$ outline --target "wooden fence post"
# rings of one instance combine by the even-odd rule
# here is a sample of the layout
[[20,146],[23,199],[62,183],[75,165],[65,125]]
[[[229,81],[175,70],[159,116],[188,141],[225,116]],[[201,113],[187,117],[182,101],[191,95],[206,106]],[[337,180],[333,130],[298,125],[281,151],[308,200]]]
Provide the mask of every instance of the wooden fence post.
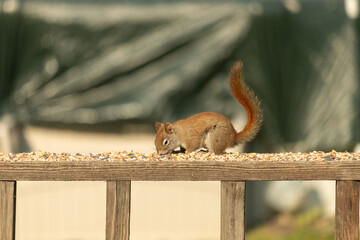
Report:
[[336,181],[336,201],[335,232],[335,240],[359,240],[359,190],[360,184],[356,181]]
[[221,181],[221,240],[241,240],[245,239],[245,216],[244,212],[245,192],[245,182],[237,181]]
[[131,192],[131,181],[107,181],[107,189],[106,212],[106,240],[130,240],[130,214]]
[[3,240],[15,240],[15,219],[16,199],[16,182],[14,181],[0,181],[0,239]]

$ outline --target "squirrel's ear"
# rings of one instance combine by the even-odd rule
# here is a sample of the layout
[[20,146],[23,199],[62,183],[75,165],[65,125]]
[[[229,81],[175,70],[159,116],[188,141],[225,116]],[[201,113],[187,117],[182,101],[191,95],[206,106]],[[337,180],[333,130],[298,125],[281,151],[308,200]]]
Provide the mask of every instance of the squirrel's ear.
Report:
[[156,131],[158,132],[159,131],[162,124],[160,122],[156,122],[155,125]]
[[174,129],[172,127],[170,123],[166,122],[164,122],[165,132],[169,134],[173,134],[174,133]]

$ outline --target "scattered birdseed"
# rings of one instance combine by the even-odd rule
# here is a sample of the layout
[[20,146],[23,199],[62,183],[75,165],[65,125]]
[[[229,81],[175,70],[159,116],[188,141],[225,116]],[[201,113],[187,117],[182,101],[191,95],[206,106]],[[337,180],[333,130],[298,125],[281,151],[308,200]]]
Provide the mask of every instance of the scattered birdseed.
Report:
[[149,154],[121,151],[123,152],[108,152],[83,154],[77,153],[73,154],[67,153],[53,153],[41,151],[22,153],[0,153],[0,162],[3,161],[17,162],[22,161],[72,161],[76,162],[87,161],[129,162],[134,161],[147,161],[151,162],[156,161],[288,161],[360,161],[360,153],[338,152],[334,151],[326,152],[317,151],[306,153],[293,153],[289,152],[283,153],[265,153],[261,154],[257,153],[229,153],[221,155],[217,155],[207,152],[199,152],[187,154],[183,153],[164,155],[159,155],[155,153]]

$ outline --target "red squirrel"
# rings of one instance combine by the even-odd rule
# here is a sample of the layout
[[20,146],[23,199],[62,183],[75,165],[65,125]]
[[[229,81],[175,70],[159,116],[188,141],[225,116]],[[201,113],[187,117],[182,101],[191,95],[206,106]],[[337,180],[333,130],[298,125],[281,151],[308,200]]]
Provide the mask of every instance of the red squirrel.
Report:
[[201,148],[206,148],[211,152],[217,154],[225,153],[225,149],[233,147],[239,144],[247,142],[253,139],[260,129],[262,122],[262,111],[260,107],[260,102],[253,92],[247,86],[244,81],[242,73],[243,67],[242,62],[236,62],[232,68],[229,77],[232,96],[246,109],[248,122],[242,131],[236,132],[230,120],[223,115],[213,112],[206,112],[200,113],[188,118],[171,123],[166,122],[162,123],[156,122],[155,127],[157,132],[155,140],[156,149],[158,154],[169,154],[179,147],[189,153],[197,150]]

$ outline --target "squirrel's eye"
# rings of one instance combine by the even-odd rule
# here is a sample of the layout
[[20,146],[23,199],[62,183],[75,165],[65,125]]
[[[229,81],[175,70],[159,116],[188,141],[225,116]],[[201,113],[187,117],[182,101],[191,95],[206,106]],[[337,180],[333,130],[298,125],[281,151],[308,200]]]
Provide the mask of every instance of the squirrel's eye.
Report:
[[164,139],[163,144],[165,146],[169,144],[169,140],[168,139]]

